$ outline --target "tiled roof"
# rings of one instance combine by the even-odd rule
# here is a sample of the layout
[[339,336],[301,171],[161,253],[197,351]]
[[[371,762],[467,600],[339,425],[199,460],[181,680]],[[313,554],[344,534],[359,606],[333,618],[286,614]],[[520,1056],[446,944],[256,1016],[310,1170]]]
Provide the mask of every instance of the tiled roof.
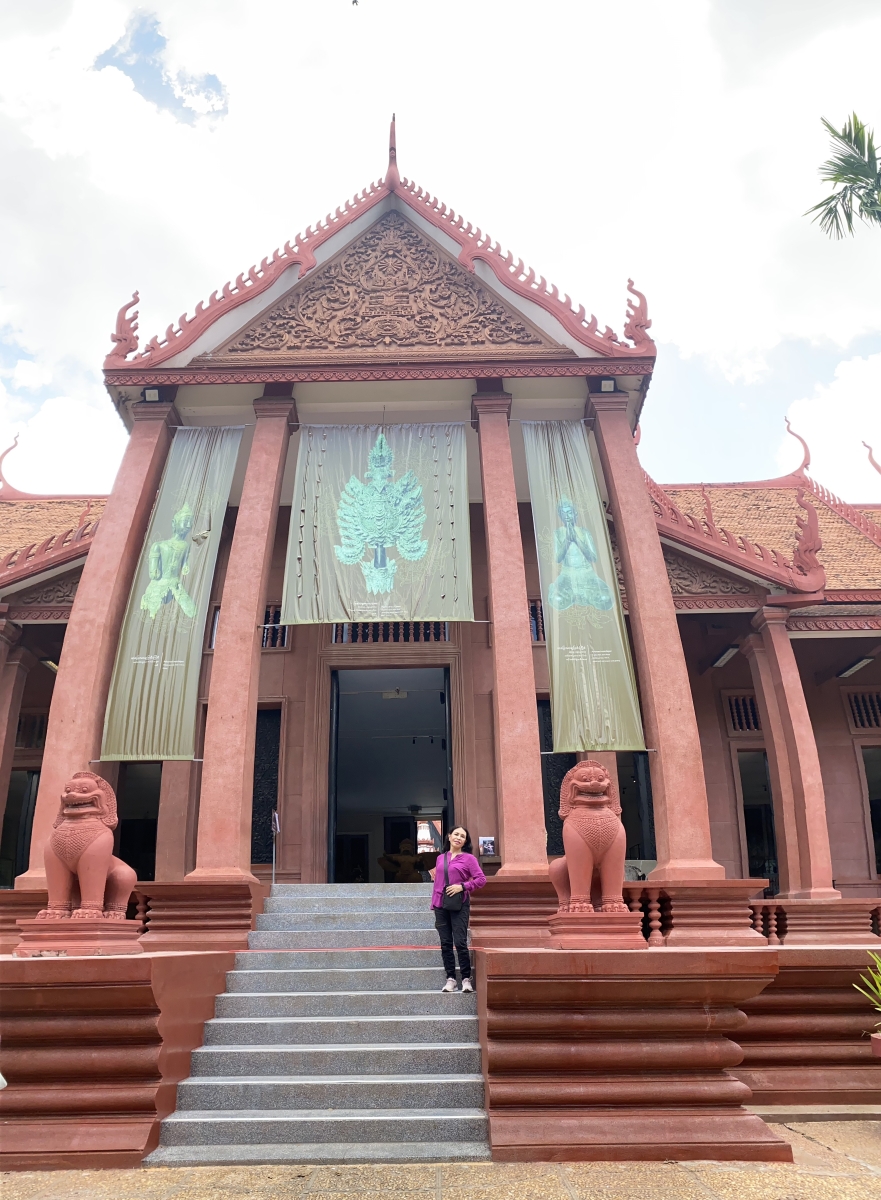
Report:
[[[796,517],[802,514],[796,501],[798,488],[743,485],[707,485],[705,489],[710,498],[716,527],[723,528],[791,556],[796,546]],[[881,588],[881,547],[833,510],[819,498],[808,491],[804,497],[816,507],[822,547],[817,556],[826,570],[827,586],[831,589]],[[704,514],[703,490],[699,485],[670,487],[663,489],[683,511],[697,518]],[[872,512],[861,510],[874,519]]]
[[90,500],[79,498],[51,498],[35,497],[0,501],[0,558],[14,550],[45,541],[49,537],[79,527],[82,523],[87,506],[92,503],[87,520],[94,520],[102,515],[106,502],[106,497]]

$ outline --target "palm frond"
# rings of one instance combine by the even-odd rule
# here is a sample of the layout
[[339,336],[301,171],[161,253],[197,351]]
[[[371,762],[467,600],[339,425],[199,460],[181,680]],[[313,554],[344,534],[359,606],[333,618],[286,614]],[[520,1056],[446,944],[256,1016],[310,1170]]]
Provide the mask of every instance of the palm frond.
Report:
[[823,181],[834,184],[838,189],[809,209],[805,215],[815,214],[813,218],[828,236],[840,239],[847,233],[853,236],[855,215],[868,224],[881,225],[881,174],[873,133],[853,112],[840,131],[823,117],[822,122],[832,140],[832,157],[820,166],[820,175]]

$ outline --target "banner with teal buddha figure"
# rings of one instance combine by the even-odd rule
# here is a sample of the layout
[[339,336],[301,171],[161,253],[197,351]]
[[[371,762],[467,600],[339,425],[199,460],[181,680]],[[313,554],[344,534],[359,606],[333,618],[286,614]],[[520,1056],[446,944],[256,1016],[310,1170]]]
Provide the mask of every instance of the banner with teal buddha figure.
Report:
[[645,749],[635,682],[607,524],[591,461],[587,431],[581,421],[522,422],[537,549],[549,667],[554,752],[632,751]]
[[242,435],[242,427],[189,427],[176,429],[129,597],[113,673],[106,712],[101,757],[102,761],[158,761],[195,757],[195,726],[205,626],[220,536]]
[[283,624],[394,621],[468,621],[473,619],[465,431],[462,423],[377,425],[301,425],[285,574],[281,620]]

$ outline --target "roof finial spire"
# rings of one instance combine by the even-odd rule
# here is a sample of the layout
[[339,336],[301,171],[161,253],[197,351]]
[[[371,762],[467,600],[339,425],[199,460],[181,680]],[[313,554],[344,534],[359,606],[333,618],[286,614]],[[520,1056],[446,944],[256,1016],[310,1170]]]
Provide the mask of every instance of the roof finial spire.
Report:
[[868,459],[871,466],[881,475],[881,467],[874,457],[873,452],[873,448],[863,440],[862,444],[868,451]]
[[400,177],[397,165],[396,156],[396,131],[395,114],[393,113],[390,127],[389,142],[389,159],[387,173],[385,179],[385,184],[389,191],[394,192],[400,183]]
[[796,475],[803,474],[810,466],[811,460],[810,451],[806,441],[798,434],[791,427],[788,417],[784,417],[785,422],[788,433],[801,443],[803,450],[803,460],[799,467],[789,474]]

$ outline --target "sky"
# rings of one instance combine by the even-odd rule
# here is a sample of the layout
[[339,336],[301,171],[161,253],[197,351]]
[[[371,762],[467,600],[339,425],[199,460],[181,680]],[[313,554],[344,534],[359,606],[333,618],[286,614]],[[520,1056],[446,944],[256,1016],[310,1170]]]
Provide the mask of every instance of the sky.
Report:
[[881,229],[859,226],[855,237],[833,243],[803,213],[826,193],[817,171],[829,150],[821,116],[840,126],[853,109],[881,134],[881,2],[873,0],[501,0],[448,0],[443,6],[403,0],[226,0],[0,0],[0,451],[21,435],[4,468],[11,484],[30,491],[109,491],[127,436],[102,385],[101,367],[118,309],[138,288],[142,345],[218,288],[385,173],[389,116],[395,110],[400,171],[450,205],[620,333],[629,276],[647,296],[659,358],[642,418],[642,464],[661,483],[772,478],[799,465],[802,448],[785,433],[784,416],[811,446],[813,477],[854,503],[881,501],[881,476],[869,466],[863,440],[881,453]]

